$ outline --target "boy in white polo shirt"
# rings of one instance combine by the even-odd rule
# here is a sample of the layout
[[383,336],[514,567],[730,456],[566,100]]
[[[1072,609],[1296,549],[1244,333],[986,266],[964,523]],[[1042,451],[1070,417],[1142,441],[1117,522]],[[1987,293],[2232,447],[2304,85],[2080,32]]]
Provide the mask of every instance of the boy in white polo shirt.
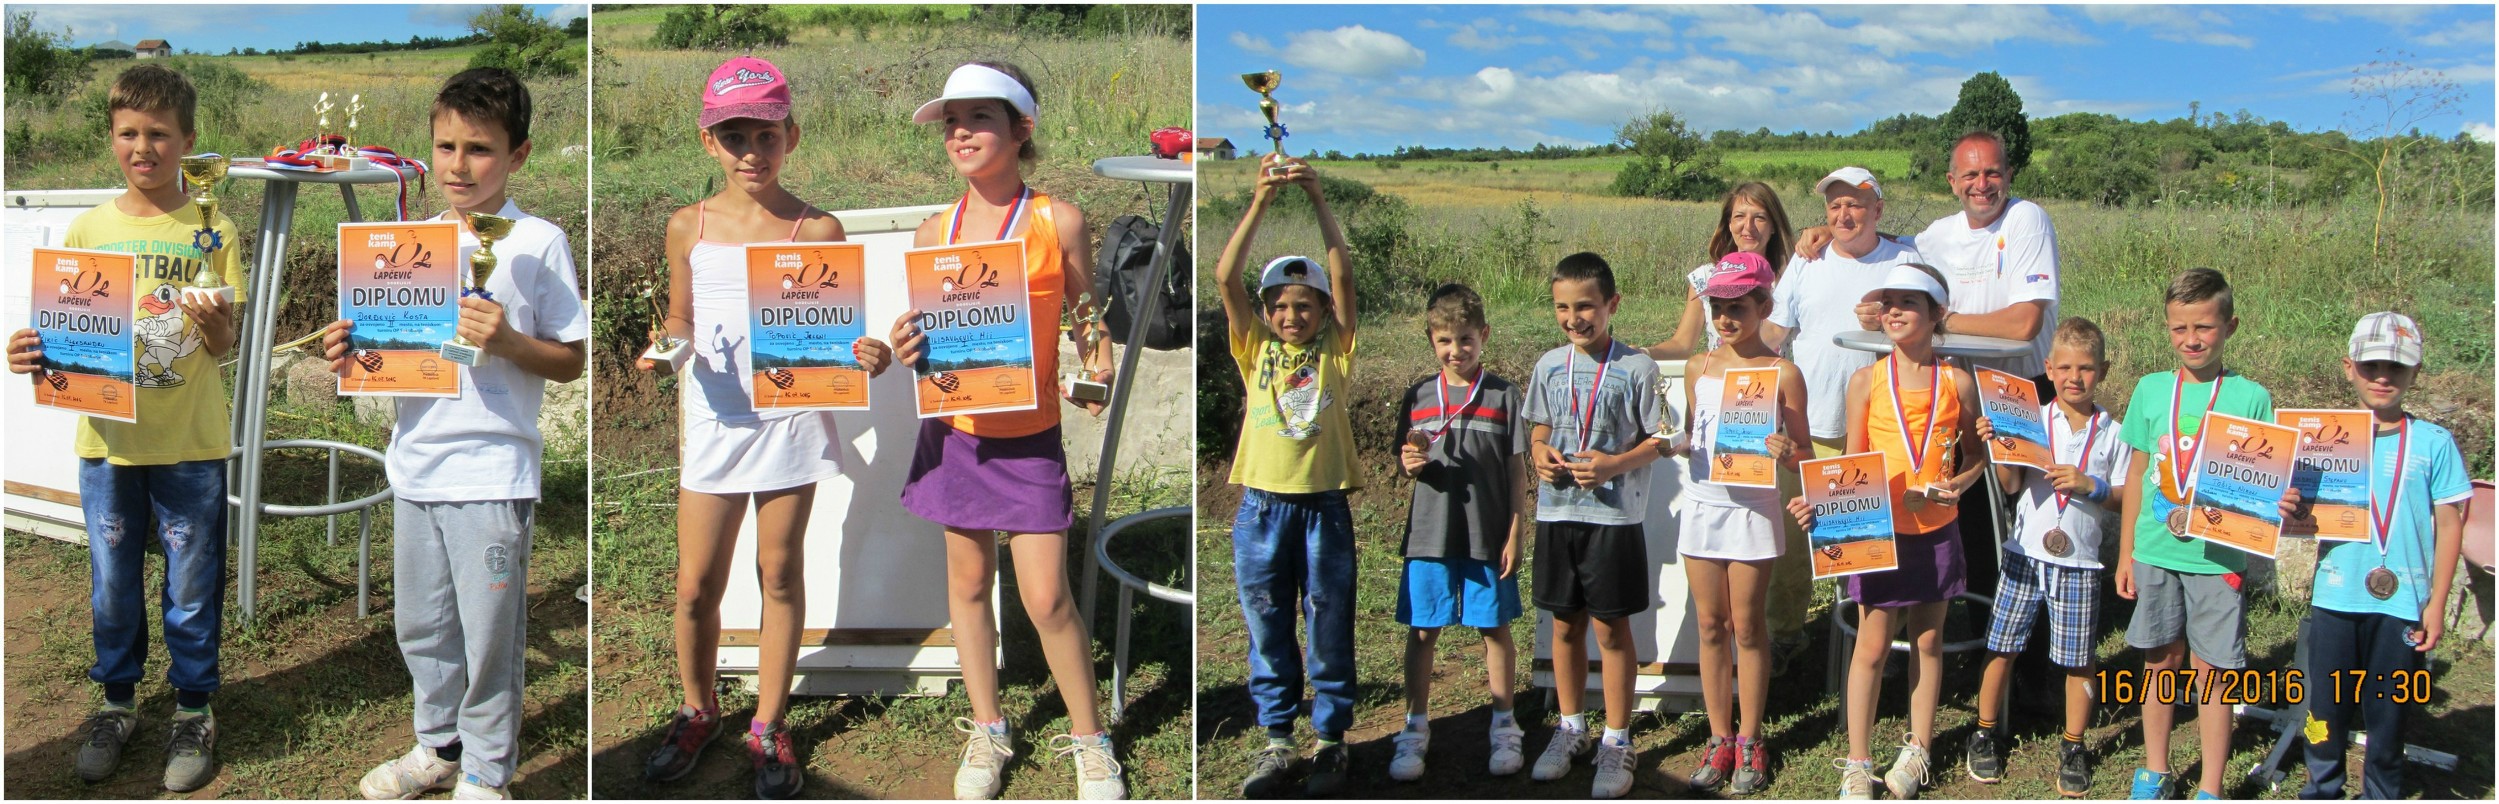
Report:
[[[1977,728],[1966,747],[1965,760],[1971,778],[1990,785],[2003,780],[2002,759],[1996,738],[1996,719],[2003,713],[2014,657],[2024,650],[2035,618],[2043,605],[2050,614],[2050,659],[2064,670],[2063,692],[2065,715],[2059,749],[2058,792],[2070,798],[2089,793],[2092,761],[2082,739],[2094,701],[2088,685],[2094,670],[2093,644],[2102,568],[2098,555],[2114,513],[2108,507],[2129,455],[2116,417],[2097,404],[2094,392],[2108,368],[2103,332],[2089,320],[2069,317],[2055,329],[2046,369],[2057,396],[2044,410],[2054,465],[2046,471],[1998,465],[1998,480],[2004,488],[2019,488],[2017,539],[2008,543],[1988,634],[1989,654],[1977,703]],[[1983,417],[1976,426],[1981,440],[1994,440],[1994,430]]]
[[[507,70],[480,67],[452,76],[436,97],[432,117],[436,177],[453,209],[443,217],[463,222],[460,245],[464,265],[479,247],[465,214],[485,213],[515,220],[510,233],[492,244],[498,264],[481,294],[464,294],[457,331],[485,353],[478,366],[460,370],[460,394],[454,398],[401,398],[386,467],[394,496],[394,617],[400,646],[414,681],[416,748],[366,773],[359,787],[368,799],[414,798],[432,789],[455,788],[454,798],[503,798],[517,759],[523,701],[527,579],[533,506],[538,497],[542,440],[536,425],[547,379],[570,383],[585,370],[588,321],[567,239],[559,226],[521,211],[507,196],[507,180],[529,158],[531,103],[526,87]],[[348,321],[338,321],[323,339],[334,372],[346,373]]]

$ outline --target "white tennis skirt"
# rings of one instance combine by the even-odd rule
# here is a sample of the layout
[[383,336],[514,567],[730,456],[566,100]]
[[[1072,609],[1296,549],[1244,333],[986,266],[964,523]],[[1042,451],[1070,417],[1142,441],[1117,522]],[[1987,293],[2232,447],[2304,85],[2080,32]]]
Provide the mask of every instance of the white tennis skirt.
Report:
[[[1751,561],[1779,558],[1784,550],[1783,533],[1779,522],[1772,514],[1745,507],[1692,502],[1687,505],[1678,535],[1678,554],[1689,557],[1728,560]],[[1786,516],[1785,511],[1776,511],[1775,516]]]
[[839,435],[831,411],[805,411],[793,415],[742,423],[725,423],[703,416],[684,416],[681,446],[681,487],[691,491],[715,494],[736,494],[774,491],[808,484],[841,475]]

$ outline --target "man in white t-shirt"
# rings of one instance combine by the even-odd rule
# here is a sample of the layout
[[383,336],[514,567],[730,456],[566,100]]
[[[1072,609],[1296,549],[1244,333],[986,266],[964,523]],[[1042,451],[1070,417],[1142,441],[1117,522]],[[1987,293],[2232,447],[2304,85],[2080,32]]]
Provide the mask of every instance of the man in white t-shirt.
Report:
[[[1797,365],[1806,383],[1814,457],[1832,457],[1845,453],[1847,383],[1854,372],[1876,361],[1874,353],[1837,346],[1834,336],[1865,327],[1855,309],[1867,292],[1881,286],[1892,265],[1921,261],[1917,250],[1877,234],[1884,207],[1883,189],[1869,170],[1852,166],[1833,171],[1815,186],[1825,200],[1827,228],[1835,238],[1820,259],[1793,256],[1775,288],[1772,308],[1762,334],[1765,342],[1781,345],[1781,352]],[[1807,608],[1811,600],[1811,572],[1804,532],[1787,519],[1787,548],[1773,565],[1766,618],[1775,643],[1782,648],[1803,644]],[[1794,475],[1782,473],[1782,487],[1793,485]],[[1802,493],[1792,486],[1785,494]]]

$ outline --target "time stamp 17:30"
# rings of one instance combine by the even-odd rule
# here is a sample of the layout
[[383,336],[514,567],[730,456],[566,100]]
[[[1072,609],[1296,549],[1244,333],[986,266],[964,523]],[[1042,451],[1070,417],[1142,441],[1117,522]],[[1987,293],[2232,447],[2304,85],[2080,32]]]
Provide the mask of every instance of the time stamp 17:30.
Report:
[[[2209,703],[2262,705],[2302,703],[2308,696],[2308,679],[2301,669],[2180,669],[2162,670],[2102,669],[2095,673],[2097,697],[2101,703],[2191,705]],[[2398,704],[2428,704],[2434,690],[2429,670],[2421,669],[2378,673],[2356,670],[2332,670],[2319,690],[2339,706],[2377,699]]]

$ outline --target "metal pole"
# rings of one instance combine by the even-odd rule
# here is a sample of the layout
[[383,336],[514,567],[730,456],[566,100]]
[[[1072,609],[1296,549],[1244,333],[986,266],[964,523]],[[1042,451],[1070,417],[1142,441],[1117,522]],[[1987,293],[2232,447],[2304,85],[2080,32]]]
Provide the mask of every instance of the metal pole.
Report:
[[[339,487],[339,453],[335,448],[328,450],[328,468],[327,489],[324,504],[336,504]],[[337,543],[337,523],[338,515],[333,514],[326,517],[326,544],[334,548]]]
[[[1133,311],[1129,337],[1117,372],[1098,462],[1092,509],[1088,518],[1089,534],[1098,534],[1106,519],[1120,436],[1147,327],[1162,304],[1163,277],[1175,255],[1181,221],[1190,199],[1192,185],[1184,181],[1169,184],[1167,210],[1158,235],[1142,303]],[[1089,625],[1093,619],[1098,588],[1099,563],[1092,550],[1085,550],[1081,570],[1080,618]]]
[[248,328],[238,344],[241,354],[238,369],[235,420],[240,452],[235,473],[240,485],[234,532],[239,555],[236,573],[241,622],[252,623],[256,608],[257,531],[260,517],[267,388],[268,359],[263,353],[273,341],[279,289],[298,185],[290,181],[270,181],[261,218],[261,252],[253,275]]
[[358,509],[359,523],[359,536],[357,568],[358,572],[358,618],[364,618],[370,615],[370,558],[371,536],[371,508],[367,507]]

